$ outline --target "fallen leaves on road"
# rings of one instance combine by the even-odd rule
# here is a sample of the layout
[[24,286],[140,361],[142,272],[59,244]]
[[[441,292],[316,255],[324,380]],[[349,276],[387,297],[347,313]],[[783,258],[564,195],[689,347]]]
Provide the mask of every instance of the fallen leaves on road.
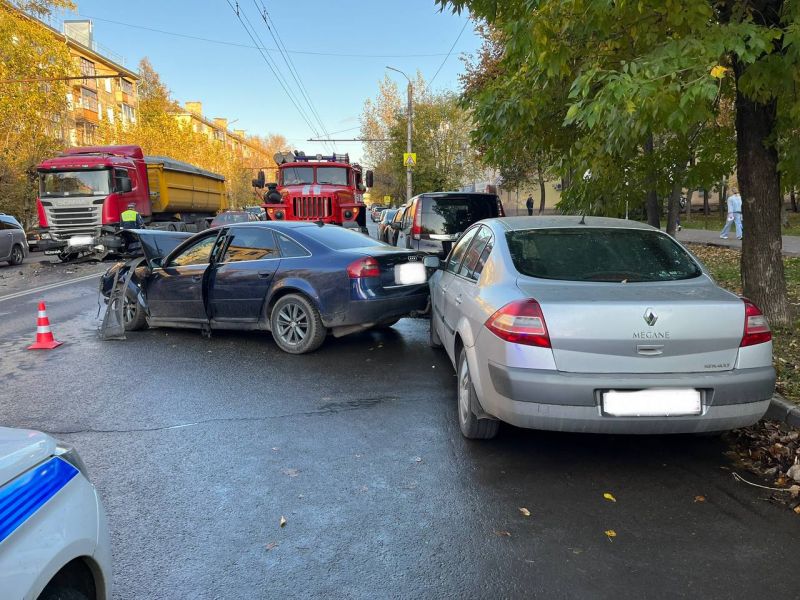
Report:
[[522,515],[526,517],[530,517],[531,515],[530,511],[526,508],[524,507],[520,507],[519,510]]
[[267,551],[270,551],[276,548],[279,545],[275,542],[271,542],[267,544],[266,545],[265,547]]
[[286,527],[284,526],[288,523],[287,522],[286,518],[282,515],[280,518],[279,524],[281,528]]
[[504,530],[495,530],[494,532],[496,536],[503,537],[511,537],[512,534],[508,531]]
[[706,499],[704,496],[700,495],[696,495],[694,498],[694,502],[697,503],[702,503],[706,501]]
[[800,505],[796,505],[793,510],[796,514],[800,514]]
[[735,430],[725,435],[732,448],[727,454],[741,467],[761,477],[768,482],[767,488],[781,488],[767,490],[772,492],[771,499],[784,503],[796,501],[797,495],[792,490],[795,483],[800,483],[800,433],[782,422],[770,421],[761,421],[752,426]]
[[614,530],[610,529],[605,531],[605,535],[606,535],[608,540],[611,541],[617,536],[617,534]]
[[609,492],[605,492],[603,495],[603,498],[609,501],[613,502],[617,502],[616,498],[610,493]]

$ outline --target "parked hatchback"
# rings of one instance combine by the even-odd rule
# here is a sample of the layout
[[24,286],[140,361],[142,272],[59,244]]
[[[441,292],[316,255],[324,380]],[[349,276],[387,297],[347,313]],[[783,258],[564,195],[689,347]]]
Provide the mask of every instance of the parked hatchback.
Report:
[[12,215],[0,214],[0,262],[7,261],[9,265],[16,265],[21,263],[28,254],[28,250],[27,237],[21,225]]
[[440,192],[423,194],[413,197],[398,226],[393,224],[397,231],[395,243],[398,247],[438,254],[443,257],[448,254],[454,242],[473,224],[483,219],[504,216],[502,204],[497,195],[484,193]]
[[583,432],[641,434],[718,432],[752,424],[764,415],[774,391],[771,333],[766,319],[756,305],[719,287],[695,258],[674,239],[648,225],[616,219],[565,217],[521,217],[483,221],[468,229],[430,281],[432,309],[430,337],[432,346],[443,345],[458,373],[458,415],[462,433],[469,438],[491,438],[497,433],[499,420],[529,428]]

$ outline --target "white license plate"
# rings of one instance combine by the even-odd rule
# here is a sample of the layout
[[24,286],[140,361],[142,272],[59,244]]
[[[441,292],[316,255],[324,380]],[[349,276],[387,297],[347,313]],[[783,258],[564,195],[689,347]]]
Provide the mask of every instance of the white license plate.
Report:
[[94,242],[92,236],[75,236],[71,237],[68,241],[68,246],[85,246],[90,245]]
[[404,285],[421,284],[427,282],[427,273],[423,263],[419,262],[412,262],[403,264],[395,265],[394,270],[395,283],[398,285]]
[[631,391],[609,391],[602,394],[603,413],[614,416],[667,416],[698,415],[702,413],[701,393],[694,389],[662,389]]

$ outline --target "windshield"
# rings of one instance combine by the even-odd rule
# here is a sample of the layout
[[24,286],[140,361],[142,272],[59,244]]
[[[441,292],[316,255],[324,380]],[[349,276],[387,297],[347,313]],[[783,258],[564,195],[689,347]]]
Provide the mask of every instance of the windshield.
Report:
[[688,253],[678,244],[661,232],[633,229],[601,228],[560,228],[508,232],[507,239],[509,250],[515,267],[520,274],[540,278],[574,281],[622,282],[651,282],[681,280],[701,276],[701,270]]
[[491,195],[483,196],[462,196],[431,198],[423,197],[422,202],[422,223],[423,233],[452,235],[461,233],[474,223],[481,220],[498,216],[497,198]]
[[85,196],[108,195],[110,191],[110,170],[83,170],[81,171],[57,171],[40,173],[40,193],[41,197]]
[[317,167],[317,184],[326,184],[346,186],[348,185],[348,176],[347,169],[343,167]]
[[283,185],[294,185],[313,184],[313,167],[289,167],[282,170]]

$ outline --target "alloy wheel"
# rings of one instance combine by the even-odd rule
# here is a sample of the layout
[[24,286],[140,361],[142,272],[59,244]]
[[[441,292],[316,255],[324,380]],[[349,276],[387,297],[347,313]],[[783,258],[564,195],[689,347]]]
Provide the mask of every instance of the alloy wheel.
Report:
[[471,381],[466,356],[461,365],[459,376],[458,397],[458,403],[459,417],[462,423],[467,423],[470,415],[470,403]]
[[22,262],[23,258],[22,252],[20,248],[17,246],[15,246],[12,251],[12,261],[14,264],[18,264]]
[[310,325],[308,315],[302,306],[294,303],[290,303],[282,307],[278,313],[277,322],[277,332],[282,341],[290,345],[298,345],[305,339],[308,334]]
[[137,306],[135,301],[129,298],[126,293],[123,300],[123,323],[127,324],[131,323],[135,319]]

